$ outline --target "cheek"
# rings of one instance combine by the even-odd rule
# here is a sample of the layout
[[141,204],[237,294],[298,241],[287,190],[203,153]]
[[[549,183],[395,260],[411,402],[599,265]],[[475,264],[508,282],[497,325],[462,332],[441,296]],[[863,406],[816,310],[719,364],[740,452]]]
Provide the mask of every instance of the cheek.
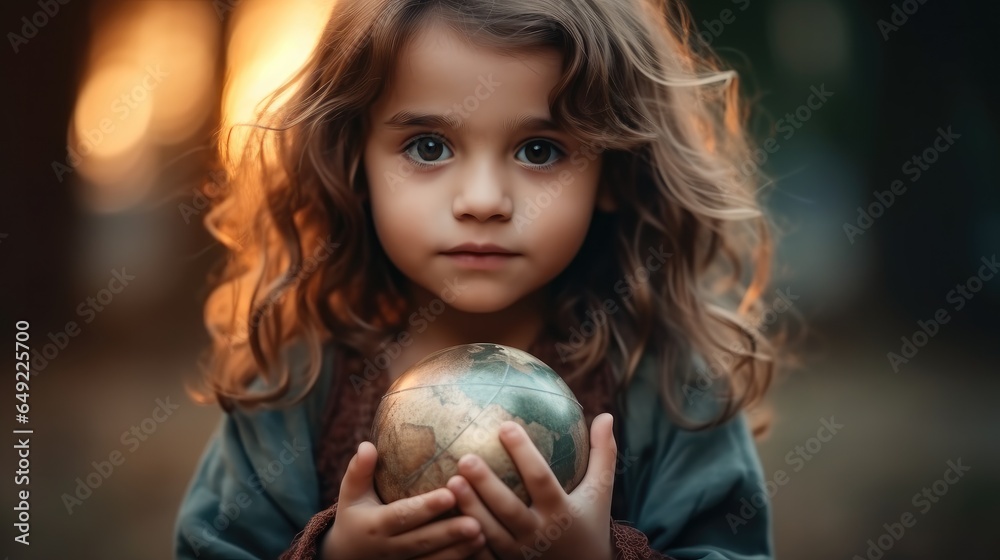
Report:
[[394,190],[383,184],[381,188],[371,190],[371,203],[376,229],[394,232],[399,235],[411,236],[415,240],[428,237],[434,227],[439,225],[442,214],[440,207],[443,202],[434,197],[428,189],[421,189],[414,185],[398,184]]
[[406,251],[401,251],[400,242],[408,237],[407,229],[411,221],[401,208],[398,201],[401,190],[391,165],[394,159],[391,155],[381,154],[376,151],[366,150],[363,160],[368,183],[370,202],[374,227],[379,241],[392,261],[396,261],[398,256]]
[[576,239],[581,242],[586,233],[589,226],[592,206],[576,205],[572,207],[567,205],[547,213],[543,213],[538,221],[536,236],[550,245],[557,243],[575,245]]
[[400,161],[396,154],[365,154],[364,165],[368,180],[373,222],[378,239],[389,258],[394,264],[405,272],[410,270],[415,262],[414,258],[418,253],[413,250],[429,243],[426,224],[431,223],[430,215],[429,197],[421,195],[421,191],[412,184],[412,177],[408,178],[393,167]]
[[411,259],[416,253],[412,250],[422,245],[421,240],[427,237],[420,234],[423,229],[420,225],[426,223],[416,207],[397,204],[391,191],[387,197],[381,197],[373,196],[372,205],[373,220],[377,236],[387,254],[394,263],[401,268],[406,268],[405,262]]
[[553,198],[550,205],[541,211],[535,222],[530,235],[549,258],[564,264],[569,262],[582,244],[589,227],[594,209],[595,199],[593,189],[587,188],[582,192],[578,189],[581,185],[570,184],[564,187],[561,195]]

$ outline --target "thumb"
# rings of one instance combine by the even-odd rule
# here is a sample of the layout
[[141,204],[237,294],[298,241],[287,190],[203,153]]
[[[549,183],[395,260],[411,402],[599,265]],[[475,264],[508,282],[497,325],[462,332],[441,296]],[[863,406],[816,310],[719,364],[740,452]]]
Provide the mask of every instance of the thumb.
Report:
[[359,502],[372,501],[378,501],[374,491],[373,480],[374,471],[377,459],[377,451],[372,443],[365,441],[360,444],[357,452],[351,460],[347,468],[341,484],[338,503],[345,507]]
[[613,431],[613,416],[608,413],[602,413],[596,417],[592,423],[590,434],[590,454],[588,468],[580,486],[607,499],[609,505],[613,487],[616,466],[617,452],[617,446]]

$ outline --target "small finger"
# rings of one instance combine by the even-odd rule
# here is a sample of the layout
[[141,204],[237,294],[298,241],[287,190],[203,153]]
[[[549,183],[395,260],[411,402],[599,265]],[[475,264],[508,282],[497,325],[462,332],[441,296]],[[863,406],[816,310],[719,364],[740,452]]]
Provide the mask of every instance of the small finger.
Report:
[[384,526],[391,527],[390,534],[395,535],[409,531],[426,524],[455,505],[456,499],[452,492],[446,488],[440,488],[423,494],[399,500],[387,505],[380,513],[383,517]]
[[523,427],[514,422],[506,421],[501,426],[500,434],[502,442],[513,460],[533,504],[553,504],[560,503],[565,497],[565,493],[547,461],[534,444]]
[[481,559],[488,560],[493,560],[493,557],[487,553],[484,557],[486,539],[484,535],[480,534],[475,539],[465,542],[461,542],[450,546],[435,552],[417,557],[418,560],[462,560],[470,558],[477,560]]
[[482,459],[475,455],[470,454],[462,457],[458,464],[459,473],[472,486],[479,498],[496,519],[516,538],[522,535],[527,536],[534,528],[534,517],[532,513],[524,503],[492,470]]
[[478,521],[468,516],[462,516],[455,518],[432,522],[402,534],[390,538],[391,548],[400,552],[409,557],[431,554],[458,545],[467,545],[483,536]]
[[455,474],[448,482],[447,486],[455,495],[459,508],[463,514],[473,517],[478,521],[487,540],[493,546],[503,546],[515,544],[512,534],[501,524],[480,499],[475,491],[464,477]]

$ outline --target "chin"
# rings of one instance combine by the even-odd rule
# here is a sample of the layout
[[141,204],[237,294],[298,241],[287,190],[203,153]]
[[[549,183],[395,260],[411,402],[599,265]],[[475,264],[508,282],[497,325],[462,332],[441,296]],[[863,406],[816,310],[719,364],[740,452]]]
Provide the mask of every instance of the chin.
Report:
[[492,313],[504,310],[518,301],[518,299],[508,294],[487,294],[474,290],[469,290],[452,301],[447,305],[458,311],[469,313]]

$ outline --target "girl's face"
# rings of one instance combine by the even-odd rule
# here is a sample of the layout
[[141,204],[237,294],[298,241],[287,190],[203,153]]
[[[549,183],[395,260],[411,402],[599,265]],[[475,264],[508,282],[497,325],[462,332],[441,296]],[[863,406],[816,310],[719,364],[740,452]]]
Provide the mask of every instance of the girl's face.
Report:
[[391,87],[372,105],[363,159],[370,189],[370,199],[376,232],[389,258],[412,282],[461,311],[486,313],[502,310],[542,288],[568,265],[584,242],[597,199],[601,157],[550,123],[549,96],[560,75],[561,56],[554,51],[514,57],[472,46],[442,24],[427,25],[399,55]]

